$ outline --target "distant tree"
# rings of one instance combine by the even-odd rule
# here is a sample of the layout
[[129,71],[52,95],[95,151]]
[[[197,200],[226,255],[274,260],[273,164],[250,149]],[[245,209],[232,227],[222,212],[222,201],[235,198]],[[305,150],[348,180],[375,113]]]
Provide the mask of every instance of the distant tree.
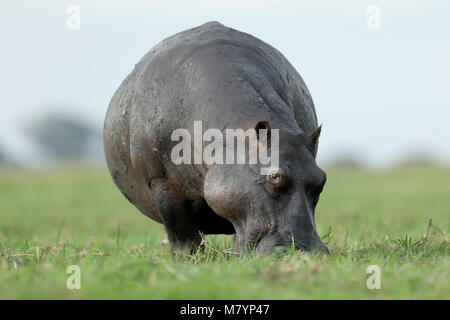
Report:
[[3,152],[1,148],[0,149],[0,164],[3,163],[7,162],[6,161],[6,156],[4,152]]
[[349,169],[360,169],[362,166],[361,160],[358,158],[354,156],[350,155],[343,155],[336,157],[329,165],[329,166],[334,168]]
[[27,125],[25,130],[29,137],[40,149],[44,157],[58,160],[77,159],[89,158],[97,154],[101,148],[101,134],[99,129],[95,129],[84,121],[67,115],[57,114],[47,114],[47,115]]
[[429,155],[424,152],[412,152],[401,160],[398,165],[400,167],[410,167],[429,166],[436,165],[437,163],[436,159],[433,159],[433,157]]

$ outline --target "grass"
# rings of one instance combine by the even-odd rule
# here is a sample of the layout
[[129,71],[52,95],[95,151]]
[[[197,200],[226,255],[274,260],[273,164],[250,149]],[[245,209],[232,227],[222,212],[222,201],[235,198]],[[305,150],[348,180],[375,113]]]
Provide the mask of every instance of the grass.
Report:
[[[255,256],[248,256],[238,259],[230,254],[231,236],[207,236],[205,250],[190,257],[175,259],[171,257],[163,227],[142,215],[119,193],[105,169],[96,169],[73,166],[38,172],[4,168],[0,169],[0,299],[24,298],[89,299],[109,298],[152,299],[415,299],[450,299],[449,276],[450,265],[448,240],[450,201],[450,169],[427,165],[402,167],[382,172],[375,172],[353,169],[327,169],[328,181],[317,210],[317,223],[320,233],[331,249],[331,256],[314,255],[291,251],[283,258]],[[375,264],[381,269],[381,290],[369,290],[366,286],[366,267]],[[81,290],[66,289],[67,269],[71,264],[81,267]],[[434,219],[427,238],[423,238],[429,218]]]

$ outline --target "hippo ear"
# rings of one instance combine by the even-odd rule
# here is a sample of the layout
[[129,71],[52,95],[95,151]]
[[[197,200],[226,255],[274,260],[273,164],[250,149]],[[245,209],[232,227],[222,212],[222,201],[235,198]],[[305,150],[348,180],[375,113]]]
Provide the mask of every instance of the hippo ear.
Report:
[[260,133],[259,130],[263,129],[267,130],[267,141],[270,141],[271,131],[270,124],[266,121],[260,121],[255,125],[255,129],[258,140],[259,140],[260,137],[259,136]]
[[310,133],[309,132],[309,137],[311,138],[313,145],[314,153],[314,157],[317,153],[319,139],[321,132],[322,128],[322,124],[319,126],[314,130]]

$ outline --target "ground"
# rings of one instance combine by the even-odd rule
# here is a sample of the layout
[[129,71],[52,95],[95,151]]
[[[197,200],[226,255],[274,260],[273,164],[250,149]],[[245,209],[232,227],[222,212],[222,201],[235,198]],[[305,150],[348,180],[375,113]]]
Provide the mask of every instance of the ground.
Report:
[[[37,172],[14,168],[0,168],[0,299],[23,298],[60,298],[203,299],[415,299],[450,299],[449,280],[450,261],[448,240],[450,201],[450,169],[429,165],[411,165],[380,172],[346,168],[327,169],[328,181],[318,206],[316,215],[319,232],[331,249],[331,256],[312,255],[293,251],[283,258],[250,256],[239,259],[230,254],[231,236],[206,236],[204,250],[190,257],[175,259],[171,257],[163,227],[139,213],[117,190],[105,168],[91,168],[71,166]],[[70,290],[66,288],[67,268],[71,265],[79,265],[81,272],[81,290]],[[370,265],[379,265],[381,273],[380,290],[369,290],[366,285],[367,275],[366,268]],[[433,221],[427,239],[422,239],[430,217]]]

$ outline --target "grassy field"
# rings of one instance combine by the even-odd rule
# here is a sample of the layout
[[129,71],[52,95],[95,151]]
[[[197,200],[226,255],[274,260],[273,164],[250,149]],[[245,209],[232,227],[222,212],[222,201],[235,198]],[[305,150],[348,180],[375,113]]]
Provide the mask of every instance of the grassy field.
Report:
[[[450,206],[450,169],[424,165],[398,168],[383,172],[375,172],[344,169],[327,169],[328,181],[317,210],[319,232],[332,250],[329,257],[293,252],[281,259],[274,257],[245,257],[239,260],[230,254],[231,236],[208,236],[205,251],[193,256],[175,260],[171,257],[163,227],[142,215],[119,193],[105,169],[67,167],[44,172],[35,172],[6,168],[0,169],[0,299],[35,298],[77,299],[81,298],[216,299],[411,299],[450,299],[449,280],[450,263],[448,238]],[[78,265],[81,269],[81,290],[66,289],[67,270],[68,265]],[[368,265],[379,265],[381,272],[381,290],[369,290],[366,286]],[[422,239],[430,217],[434,220],[427,240]]]

